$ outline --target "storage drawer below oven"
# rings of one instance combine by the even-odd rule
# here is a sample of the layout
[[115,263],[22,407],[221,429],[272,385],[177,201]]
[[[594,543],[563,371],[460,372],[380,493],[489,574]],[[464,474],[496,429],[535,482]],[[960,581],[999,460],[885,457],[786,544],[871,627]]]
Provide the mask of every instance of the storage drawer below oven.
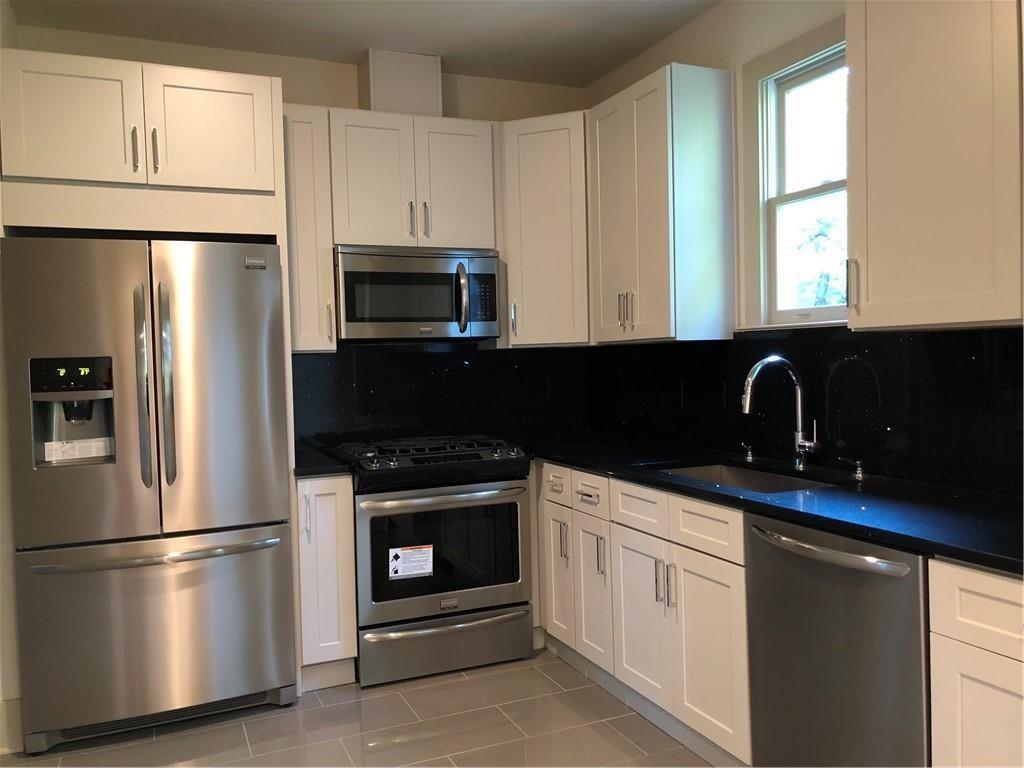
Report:
[[529,603],[500,609],[475,612],[364,630],[359,632],[359,682],[363,687],[392,681],[529,657],[533,651],[532,609]]

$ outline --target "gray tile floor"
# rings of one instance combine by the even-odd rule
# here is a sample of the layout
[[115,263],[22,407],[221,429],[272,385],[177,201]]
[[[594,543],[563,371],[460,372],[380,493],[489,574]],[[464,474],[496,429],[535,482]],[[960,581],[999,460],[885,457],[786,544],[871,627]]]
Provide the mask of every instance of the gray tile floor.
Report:
[[14,755],[0,756],[0,765],[83,766],[235,765],[266,766],[606,766],[706,766],[705,762],[546,650],[532,659],[370,688],[349,685],[308,693],[291,709],[271,707],[231,713],[64,746],[36,758]]

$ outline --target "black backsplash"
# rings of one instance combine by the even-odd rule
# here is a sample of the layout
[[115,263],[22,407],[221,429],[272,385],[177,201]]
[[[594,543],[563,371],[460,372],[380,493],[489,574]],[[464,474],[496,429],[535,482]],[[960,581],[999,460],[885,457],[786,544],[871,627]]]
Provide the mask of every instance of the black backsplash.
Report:
[[807,428],[815,417],[823,450],[809,462],[834,464],[837,455],[865,461],[866,472],[1020,495],[1024,481],[1022,441],[1023,334],[1020,328],[955,331],[853,333],[843,327],[743,333],[733,341],[659,343],[547,349],[481,350],[468,343],[343,344],[336,354],[298,354],[293,357],[296,435],[325,431],[434,434],[483,432],[535,444],[584,438],[740,452],[740,442],[749,442],[758,456],[792,457],[793,388],[782,369],[765,369],[755,388],[753,414],[740,413],[742,383],[751,365],[766,354],[778,353],[790,358],[803,379]]

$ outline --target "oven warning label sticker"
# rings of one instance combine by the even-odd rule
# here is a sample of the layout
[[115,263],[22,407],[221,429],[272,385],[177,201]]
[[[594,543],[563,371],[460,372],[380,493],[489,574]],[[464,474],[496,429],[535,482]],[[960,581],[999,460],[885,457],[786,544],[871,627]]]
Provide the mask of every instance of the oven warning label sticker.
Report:
[[389,548],[389,580],[394,580],[430,576],[433,572],[433,545],[419,545],[397,548]]

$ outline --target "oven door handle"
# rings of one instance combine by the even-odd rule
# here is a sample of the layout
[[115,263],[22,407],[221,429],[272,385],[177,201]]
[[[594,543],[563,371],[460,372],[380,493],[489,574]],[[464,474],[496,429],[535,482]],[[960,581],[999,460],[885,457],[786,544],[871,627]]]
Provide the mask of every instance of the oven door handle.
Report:
[[527,488],[520,486],[467,492],[434,496],[428,496],[386,500],[365,500],[360,502],[361,509],[371,512],[389,512],[422,511],[433,509],[468,506],[481,502],[490,502],[510,499],[524,494]]
[[530,612],[526,609],[510,612],[472,621],[421,629],[389,632],[373,632],[363,635],[363,639],[367,642],[372,643],[441,636],[498,624],[504,623],[522,618]]

